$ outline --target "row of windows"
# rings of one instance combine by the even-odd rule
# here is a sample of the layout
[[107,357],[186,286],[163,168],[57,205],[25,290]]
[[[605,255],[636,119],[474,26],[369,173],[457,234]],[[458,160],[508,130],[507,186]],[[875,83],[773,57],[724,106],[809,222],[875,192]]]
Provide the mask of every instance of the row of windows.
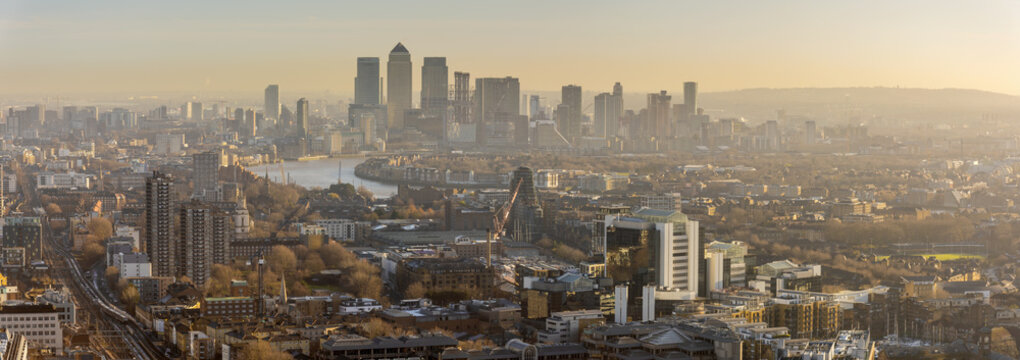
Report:
[[21,316],[15,317],[6,317],[0,318],[0,321],[32,321],[53,320],[57,318],[54,316]]

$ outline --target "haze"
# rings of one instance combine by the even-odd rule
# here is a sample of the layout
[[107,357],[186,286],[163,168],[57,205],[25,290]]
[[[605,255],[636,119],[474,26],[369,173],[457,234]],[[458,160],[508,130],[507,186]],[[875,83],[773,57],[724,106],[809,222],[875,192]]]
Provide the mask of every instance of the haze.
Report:
[[356,56],[384,56],[398,40],[408,46],[416,69],[424,56],[446,56],[452,71],[468,71],[477,76],[518,76],[525,90],[557,90],[562,84],[575,83],[587,89],[607,89],[617,80],[627,85],[627,91],[649,92],[664,88],[679,90],[682,80],[698,80],[706,92],[761,87],[895,86],[929,88],[970,88],[1020,95],[1020,24],[1020,3],[1013,1],[963,2],[959,1],[745,2],[654,2],[586,1],[444,2],[392,1],[382,2],[272,1],[211,3],[199,1],[156,3],[129,1],[11,1],[0,3],[0,93],[58,95],[68,93],[186,92],[195,95],[214,92],[255,92],[269,83],[278,83],[292,93],[330,93],[352,97]]

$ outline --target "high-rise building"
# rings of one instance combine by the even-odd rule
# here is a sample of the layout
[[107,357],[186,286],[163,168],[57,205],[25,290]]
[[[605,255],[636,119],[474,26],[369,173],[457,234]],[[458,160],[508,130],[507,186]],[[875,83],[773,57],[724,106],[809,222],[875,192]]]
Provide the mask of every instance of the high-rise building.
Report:
[[541,110],[540,109],[541,106],[540,101],[540,95],[531,95],[529,99],[528,114],[529,118],[533,121],[538,120],[537,118]]
[[171,175],[155,172],[152,177],[147,178],[146,183],[145,214],[145,230],[143,234],[143,252],[148,254],[152,262],[153,276],[177,276],[177,243],[174,231],[173,207],[174,191],[174,180]]
[[387,64],[387,104],[389,123],[388,129],[403,129],[405,125],[405,112],[412,108],[412,65],[409,51],[399,42],[390,52]]
[[816,122],[813,120],[805,121],[805,143],[810,145],[815,144],[817,140],[816,135],[817,137]]
[[617,136],[619,131],[620,121],[623,115],[623,107],[622,86],[618,81],[614,86],[612,93],[602,93],[596,96],[594,106],[593,136],[601,138],[613,138]]
[[270,84],[265,88],[264,107],[264,116],[273,120],[280,120],[280,103],[279,86],[275,84]]
[[193,184],[194,182],[193,196],[204,199],[215,199],[215,195],[218,187],[219,179],[219,169],[222,164],[222,155],[221,151],[210,151],[201,153],[194,154],[192,158],[193,174]]
[[201,102],[189,102],[190,114],[189,120],[200,123],[204,121],[203,107]]
[[697,100],[698,84],[695,82],[684,82],[684,104],[687,112],[687,116],[689,116],[697,114],[697,106],[698,108]]
[[449,83],[448,70],[445,57],[424,57],[421,75],[421,106],[423,113],[427,116],[432,116],[442,118],[446,117],[448,102],[448,93]]
[[2,231],[3,235],[2,244],[3,249],[16,248],[22,248],[24,251],[24,265],[30,264],[34,260],[42,260],[41,249],[41,221],[39,217],[5,217]]
[[255,137],[258,130],[257,119],[256,113],[254,109],[248,109],[244,111],[244,116],[241,128],[242,128],[242,132],[245,137],[251,138]]
[[698,223],[678,211],[671,211],[642,208],[631,214],[619,215],[606,215],[604,221],[605,233],[604,244],[607,275],[613,279],[615,283],[627,283],[630,287],[629,293],[633,300],[643,292],[637,291],[647,285],[655,285],[658,289],[655,293],[656,299],[669,300],[694,299],[698,292],[698,270],[701,256]]
[[659,139],[672,137],[671,110],[671,96],[664,90],[657,94],[655,93],[648,94],[646,129],[646,136]]
[[178,222],[177,247],[176,273],[172,276],[188,276],[196,287],[203,288],[211,275],[212,264],[228,264],[230,259],[230,247],[235,231],[232,216],[226,212],[211,204],[199,201],[194,201],[180,205]]
[[471,104],[470,81],[470,74],[466,72],[454,72],[454,95],[453,104],[454,110],[453,114],[455,123],[462,124],[466,124],[474,122],[471,118]]
[[295,134],[301,138],[306,138],[308,134],[308,128],[309,124],[308,120],[309,112],[309,106],[308,102],[305,98],[301,98],[297,101],[295,117]]
[[534,174],[532,169],[523,166],[513,171],[510,186],[511,191],[516,189],[518,193],[516,199],[511,208],[507,224],[507,234],[516,241],[531,243],[537,242],[541,237],[540,221],[543,216],[534,181]]
[[573,143],[581,136],[582,110],[582,87],[575,85],[567,85],[562,87],[561,92],[561,104],[567,106],[567,110],[562,119],[557,119],[557,127],[561,134]]
[[355,99],[354,104],[371,105],[379,105],[381,96],[380,61],[378,57],[359,57],[357,60],[357,75],[355,79]]
[[520,91],[520,84],[518,78],[507,77],[503,78],[480,78],[476,79],[473,117],[477,126],[476,141],[483,144],[489,142],[489,138],[502,138],[511,139],[513,132],[509,131],[516,120],[519,111]]

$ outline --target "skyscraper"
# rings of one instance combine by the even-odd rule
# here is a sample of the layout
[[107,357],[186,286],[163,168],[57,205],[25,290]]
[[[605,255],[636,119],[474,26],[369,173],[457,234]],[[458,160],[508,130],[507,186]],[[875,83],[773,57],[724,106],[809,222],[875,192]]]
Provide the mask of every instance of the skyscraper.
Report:
[[188,276],[196,287],[203,288],[211,275],[211,268],[213,264],[229,264],[229,248],[235,233],[233,218],[230,214],[209,203],[194,200],[180,206],[179,212],[176,257],[176,272],[173,276]]
[[304,98],[302,98],[297,101],[295,117],[295,132],[298,137],[302,138],[306,138],[308,134],[308,114],[309,110],[308,101]]
[[816,126],[816,122],[813,120],[805,121],[805,143],[810,145],[815,144],[816,140],[817,133]]
[[409,52],[400,42],[390,51],[387,67],[387,108],[389,124],[388,128],[393,129],[403,129],[405,125],[405,112],[413,107],[411,98],[412,90],[412,65]]
[[520,91],[520,84],[518,78],[507,77],[503,78],[476,78],[474,101],[474,111],[472,115],[477,125],[476,141],[480,143],[487,143],[489,137],[511,137],[511,134],[500,131],[511,128],[514,121],[519,111]]
[[657,139],[668,138],[672,136],[671,111],[671,96],[664,90],[657,94],[655,93],[648,94],[646,132],[646,137],[654,137]]
[[622,85],[618,82],[616,82],[613,87],[613,92],[609,104],[606,109],[606,138],[613,138],[617,136],[619,132],[620,124],[624,114],[624,105]]
[[454,122],[462,124],[472,123],[471,114],[470,74],[466,72],[454,72],[454,78],[455,82],[454,87],[454,97],[453,101],[454,113]]
[[582,90],[580,86],[574,85],[567,85],[562,87],[561,92],[561,104],[566,105],[569,107],[567,112],[562,119],[558,119],[557,127],[563,136],[573,143],[581,136],[582,108]]
[[175,276],[177,272],[177,250],[172,206],[173,202],[173,192],[174,180],[170,175],[157,172],[154,172],[152,177],[147,178],[146,183],[145,214],[145,230],[143,234],[143,251],[148,254],[152,262],[153,276]]
[[257,124],[256,113],[254,109],[246,109],[244,115],[241,126],[242,132],[244,137],[250,138],[254,138],[258,129]]
[[448,104],[448,86],[449,88],[448,70],[445,57],[425,57],[423,63],[421,75],[421,107],[425,115],[445,118]]
[[380,82],[380,61],[378,57],[359,57],[357,60],[357,75],[355,79],[355,104],[370,105],[378,105],[381,103],[380,99],[381,95]]
[[267,86],[265,90],[264,107],[264,116],[273,120],[280,120],[280,105],[279,86],[275,84],[272,84]]
[[204,121],[204,116],[202,103],[198,102],[190,102],[190,120],[200,123]]
[[194,154],[192,158],[194,176],[193,178],[194,186],[193,195],[196,197],[209,200],[214,199],[218,187],[219,179],[219,170],[221,163],[222,155],[220,151],[210,151],[201,153]]
[[507,224],[507,232],[513,240],[529,243],[537,242],[541,237],[540,221],[543,216],[534,182],[534,174],[532,169],[523,166],[513,171],[510,187],[511,192],[516,188],[518,193],[515,201],[511,208]]
[[529,99],[529,111],[528,115],[531,120],[538,120],[537,117],[539,114],[541,105],[540,103],[540,99],[539,95],[531,95]]
[[684,82],[684,103],[688,112],[687,116],[693,115],[697,113],[697,98],[698,84],[695,82]]

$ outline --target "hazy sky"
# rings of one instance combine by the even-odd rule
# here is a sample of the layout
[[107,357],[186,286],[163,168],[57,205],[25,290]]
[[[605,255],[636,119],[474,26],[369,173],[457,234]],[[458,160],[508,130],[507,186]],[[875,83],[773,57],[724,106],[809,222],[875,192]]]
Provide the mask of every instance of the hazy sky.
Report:
[[356,56],[384,56],[400,40],[412,53],[417,91],[422,56],[446,56],[452,71],[469,71],[473,76],[519,76],[524,90],[553,90],[570,83],[582,85],[586,91],[608,91],[616,80],[622,82],[626,91],[681,90],[681,82],[695,79],[707,91],[760,87],[897,86],[935,88],[972,88],[1020,95],[1020,1],[917,0],[913,1],[560,1],[162,1],[1,0],[0,5],[0,93],[164,92],[177,91],[194,93],[240,91],[259,95],[267,83],[280,83],[282,91],[352,93]]

